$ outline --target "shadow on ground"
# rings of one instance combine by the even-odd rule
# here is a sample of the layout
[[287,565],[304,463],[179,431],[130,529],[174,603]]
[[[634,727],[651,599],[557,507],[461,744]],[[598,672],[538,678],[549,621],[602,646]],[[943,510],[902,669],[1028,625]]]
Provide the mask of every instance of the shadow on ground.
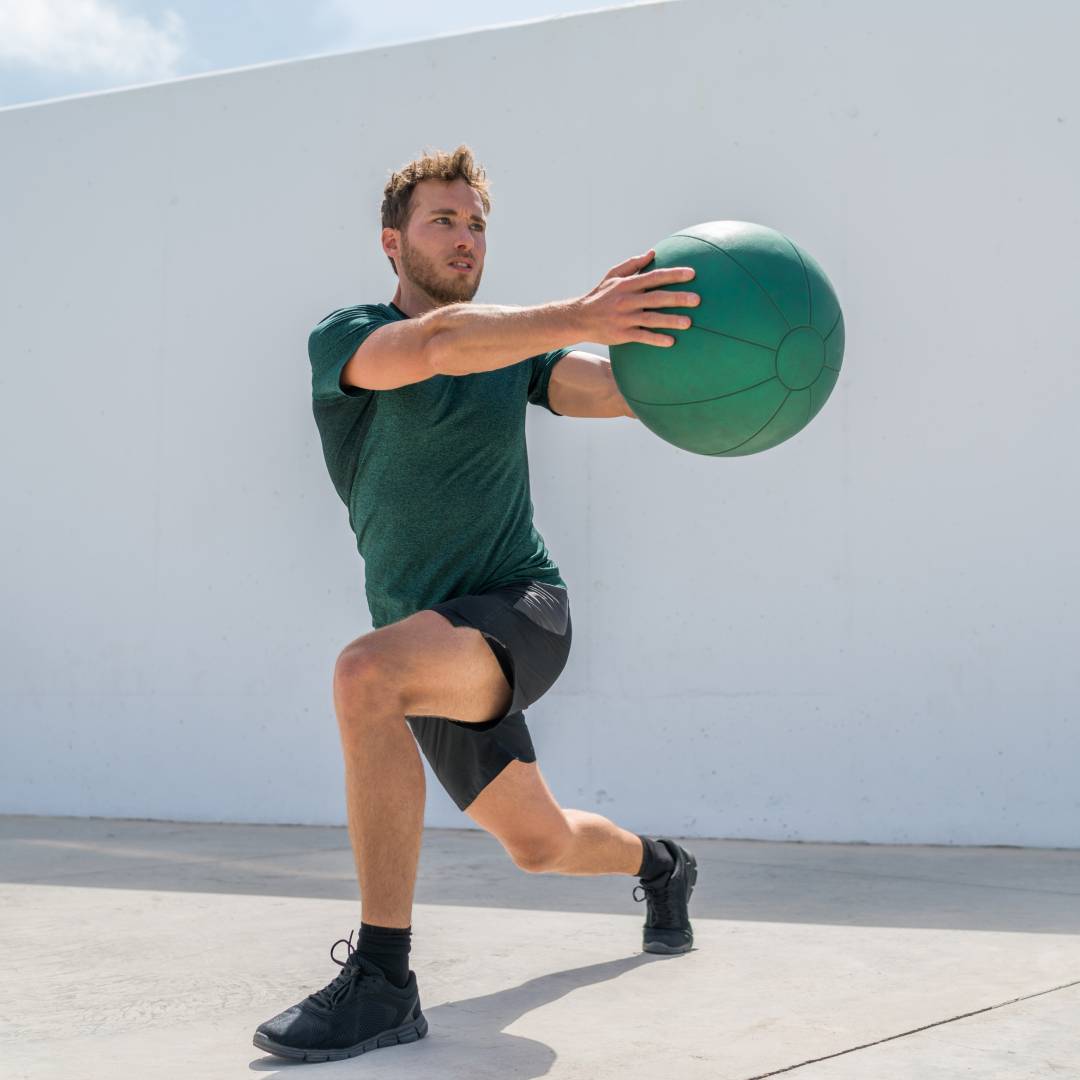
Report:
[[[547,1075],[558,1056],[552,1047],[540,1041],[508,1033],[504,1030],[524,1015],[583,987],[605,982],[647,963],[679,962],[679,958],[638,955],[543,975],[512,988],[423,1009],[431,1027],[428,1036],[418,1043],[376,1051],[358,1058],[321,1064],[319,1076],[356,1076],[358,1061],[362,1061],[365,1075],[388,1076],[484,1077],[488,1075],[525,1080]],[[249,1069],[275,1076],[306,1064],[264,1055],[250,1062]],[[497,1073],[484,1072],[484,1058],[494,1068],[497,1062]]]
[[[863,845],[693,839],[685,842],[698,856],[700,875],[692,910],[697,917],[751,921],[1074,934],[1080,932],[1080,851],[1053,849]],[[331,827],[195,824],[125,820],[0,816],[0,880],[9,883],[355,900],[358,894],[346,829]],[[633,880],[617,875],[589,878],[519,872],[492,837],[476,830],[426,830],[415,899],[417,903],[632,915],[642,911],[631,899]]]

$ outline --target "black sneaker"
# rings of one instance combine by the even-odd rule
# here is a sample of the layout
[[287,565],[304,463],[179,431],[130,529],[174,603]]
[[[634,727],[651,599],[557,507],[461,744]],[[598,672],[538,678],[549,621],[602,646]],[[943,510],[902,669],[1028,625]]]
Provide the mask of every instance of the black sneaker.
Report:
[[[405,987],[400,989],[391,983],[380,968],[354,951],[351,933],[348,939],[339,939],[331,949],[331,958],[343,969],[331,983],[258,1027],[252,1041],[256,1047],[280,1057],[309,1062],[321,1062],[349,1058],[377,1048],[416,1041],[427,1034],[428,1024],[421,1011],[415,974],[411,970]],[[344,962],[335,960],[334,949],[343,942],[348,946],[349,954]]]
[[[650,953],[671,954],[687,952],[693,947],[693,933],[688,914],[688,905],[697,877],[696,861],[693,855],[670,838],[658,838],[671,852],[675,861],[674,869],[653,882],[642,880],[634,889],[634,901],[648,900],[643,936],[643,950]],[[639,887],[644,894],[640,897],[636,895]]]

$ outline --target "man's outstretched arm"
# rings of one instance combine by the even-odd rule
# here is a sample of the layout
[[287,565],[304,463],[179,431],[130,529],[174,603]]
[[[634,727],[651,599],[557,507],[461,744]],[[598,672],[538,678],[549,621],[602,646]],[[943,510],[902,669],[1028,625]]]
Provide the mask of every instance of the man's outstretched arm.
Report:
[[695,275],[690,266],[643,270],[656,254],[653,249],[612,268],[598,286],[580,298],[527,308],[514,308],[463,302],[439,307],[416,318],[389,322],[372,331],[344,367],[341,384],[378,390],[391,389],[421,381],[435,374],[462,375],[494,370],[583,340],[608,345],[633,342],[669,348],[676,340],[660,330],[688,328],[691,318],[656,310],[698,306],[699,294],[663,289],[665,285],[685,283]]
[[557,361],[552,369],[548,389],[548,399],[552,410],[565,416],[599,418],[625,416],[636,417],[619,391],[612,373],[609,361],[601,356],[582,351],[572,351]]

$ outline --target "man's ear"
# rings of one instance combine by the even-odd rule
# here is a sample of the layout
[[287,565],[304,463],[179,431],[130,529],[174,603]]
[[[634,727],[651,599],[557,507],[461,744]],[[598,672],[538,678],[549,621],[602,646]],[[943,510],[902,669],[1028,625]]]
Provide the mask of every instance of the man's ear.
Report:
[[398,230],[387,227],[382,230],[381,237],[382,246],[385,254],[395,259],[399,259],[399,234]]

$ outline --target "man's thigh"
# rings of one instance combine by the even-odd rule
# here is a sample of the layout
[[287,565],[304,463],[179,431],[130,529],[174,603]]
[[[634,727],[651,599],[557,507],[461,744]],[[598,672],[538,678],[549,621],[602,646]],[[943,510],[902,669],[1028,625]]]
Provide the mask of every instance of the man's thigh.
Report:
[[358,660],[361,668],[370,665],[392,683],[400,695],[406,715],[445,717],[471,723],[483,723],[502,717],[510,705],[512,691],[499,663],[481,632],[471,627],[456,627],[438,611],[423,610],[400,621],[365,634],[344,649],[338,663],[346,673],[352,660]]

